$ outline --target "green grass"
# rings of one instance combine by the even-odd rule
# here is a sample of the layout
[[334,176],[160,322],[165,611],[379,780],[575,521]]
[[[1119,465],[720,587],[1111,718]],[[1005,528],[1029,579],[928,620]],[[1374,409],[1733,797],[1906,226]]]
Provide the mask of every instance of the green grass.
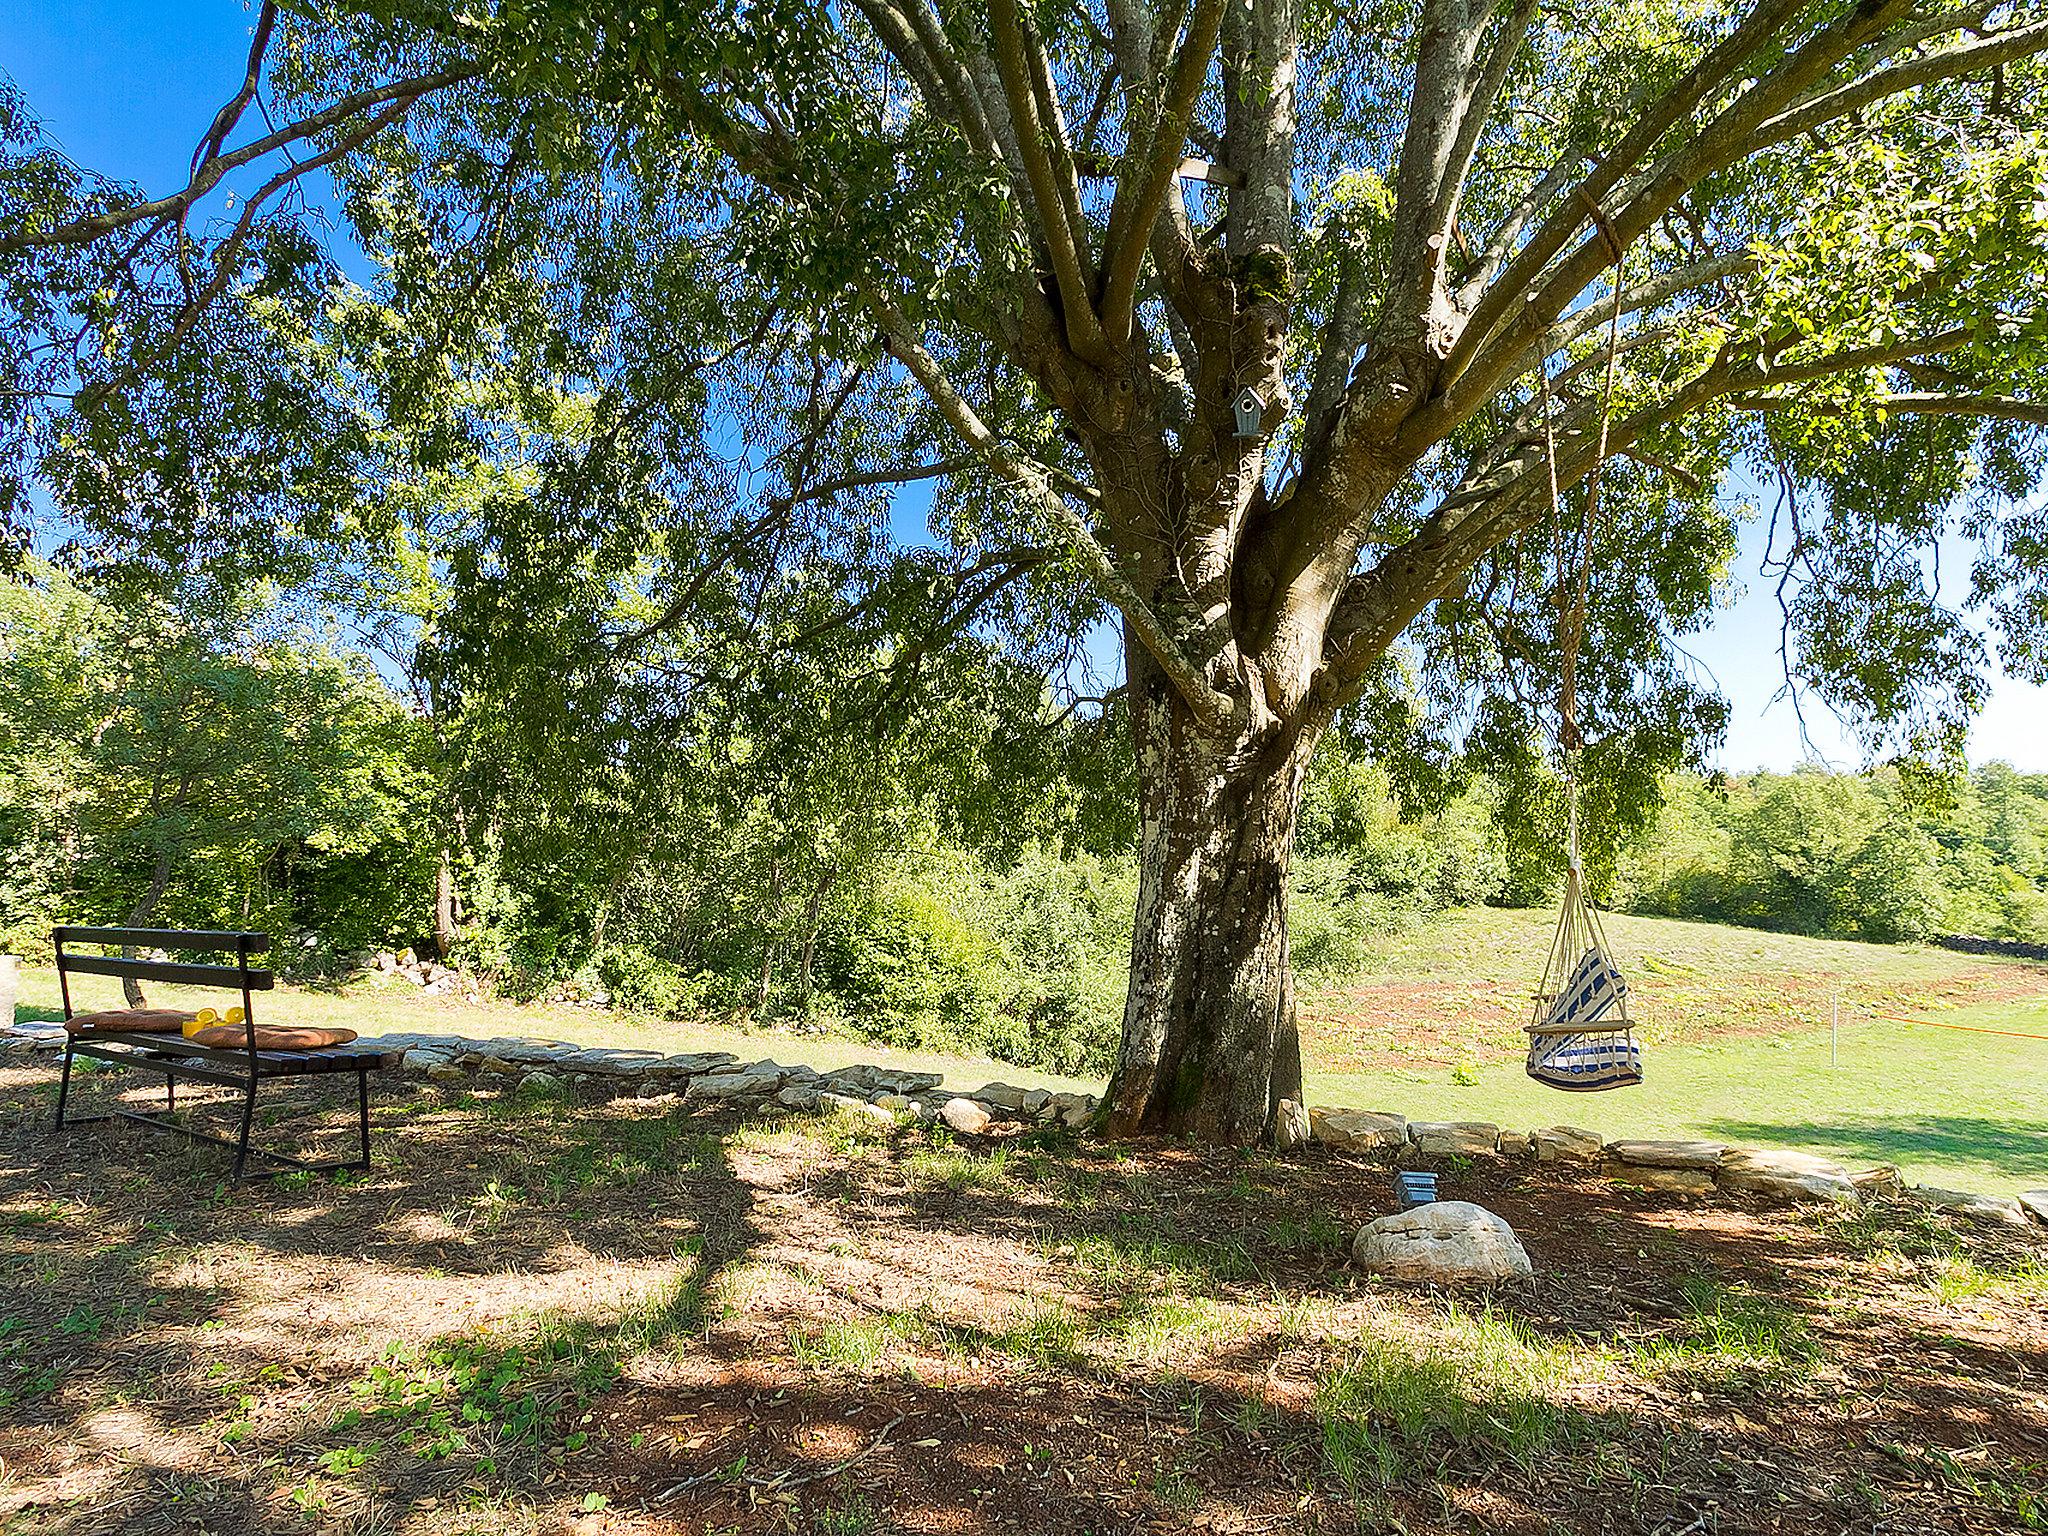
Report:
[[[1396,1110],[1417,1119],[1485,1119],[1515,1130],[1570,1122],[1607,1136],[1703,1138],[1812,1152],[1858,1168],[1896,1162],[1910,1181],[1996,1193],[2048,1186],[2048,1041],[1925,1027],[1876,1018],[1873,1008],[1949,1023],[2048,1035],[2048,967],[1915,948],[1849,944],[1650,919],[1609,918],[1608,925],[1646,1028],[1647,1081],[1639,1088],[1575,1097],[1529,1081],[1514,1055],[1527,995],[1540,973],[1547,914],[1488,911],[1458,914],[1389,946],[1383,976],[1421,991],[1421,1032],[1468,1030],[1485,1004],[1488,1058],[1455,1077],[1453,1063],[1389,1060],[1348,1070],[1330,1064],[1344,1050],[1321,1050],[1344,996],[1324,993],[1313,1005],[1324,1021],[1308,1028],[1310,1102]],[[1845,996],[1838,1065],[1831,1060],[1827,1001],[1838,984]],[[1374,1029],[1390,1038],[1393,1025],[1357,1022],[1344,1038],[1355,1050]]]
[[[458,997],[427,997],[408,983],[364,977],[335,988],[280,987],[256,1000],[258,1022],[342,1026],[366,1036],[394,1033],[430,1033],[478,1039],[518,1037],[674,1053],[728,1051],[747,1061],[769,1057],[784,1065],[805,1065],[822,1072],[862,1062],[897,1070],[941,1073],[950,1086],[969,1090],[991,1081],[1055,1091],[1085,1089],[1095,1085],[973,1054],[898,1049],[840,1034],[800,1033],[772,1026],[754,1027],[716,1018],[673,1020],[596,1009],[489,999],[472,1005]],[[60,990],[53,967],[22,967],[16,1013],[20,1019],[61,1018]],[[236,1000],[216,990],[151,985],[151,1003],[181,1007],[225,1006]],[[118,982],[95,977],[73,978],[73,1002],[78,1011],[122,1005]]]
[[[2048,1036],[2048,967],[1919,947],[1866,945],[1659,919],[1608,917],[1608,935],[1628,975],[1647,1044],[1649,1079],[1642,1088],[1579,1098],[1534,1085],[1520,1070],[1521,1026],[1543,965],[1553,918],[1548,911],[1477,909],[1443,915],[1382,941],[1358,982],[1305,997],[1303,1023],[1310,1102],[1394,1110],[1416,1118],[1492,1120],[1514,1130],[1570,1122],[1609,1136],[1698,1137],[1810,1151],[1858,1167],[1894,1161],[1912,1181],[2001,1194],[2048,1184],[2048,1041],[1922,1027],[1876,1018],[1876,1010]],[[808,1035],[717,1020],[658,1020],[589,1009],[424,997],[409,985],[366,978],[334,991],[282,988],[258,1004],[265,1019],[346,1025],[366,1034],[400,1031],[543,1038],[667,1051],[722,1050],[825,1070],[861,1061],[944,1074],[949,1084],[968,1089],[993,1079],[1050,1089],[1092,1086],[975,1056],[897,1050],[838,1035]],[[920,1186],[993,1192],[1010,1176],[1001,1166],[965,1165],[938,1151],[914,1169]],[[56,1016],[58,992],[52,970],[22,971],[21,1016]],[[1831,1064],[1827,1017],[1837,991],[1844,1000],[1839,1065]],[[82,1007],[117,1001],[114,982],[86,978]],[[162,987],[161,1001],[205,1003],[219,995]]]

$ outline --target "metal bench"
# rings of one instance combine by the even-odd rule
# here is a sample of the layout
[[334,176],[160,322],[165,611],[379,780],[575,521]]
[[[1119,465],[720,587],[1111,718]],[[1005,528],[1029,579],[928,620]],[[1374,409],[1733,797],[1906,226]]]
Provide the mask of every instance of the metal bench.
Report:
[[[274,988],[273,972],[249,962],[269,949],[268,935],[256,933],[61,926],[52,931],[66,1022],[73,1017],[70,976],[89,974],[240,991],[246,1045],[230,1047],[200,1045],[177,1031],[67,1034],[56,1114],[57,1129],[123,1118],[235,1150],[233,1183],[290,1171],[366,1170],[370,1165],[368,1074],[384,1064],[380,1050],[346,1045],[300,1050],[257,1049],[252,993]],[[275,1079],[350,1073],[356,1075],[359,1157],[348,1162],[313,1162],[250,1145],[258,1085]],[[65,1118],[74,1057],[164,1074],[167,1103],[161,1112],[117,1108],[100,1115]],[[183,1080],[241,1090],[239,1135],[233,1140],[177,1122],[175,1084]],[[71,953],[68,944],[234,955],[234,964],[144,959],[121,955]],[[281,1165],[250,1172],[245,1167],[252,1156]]]

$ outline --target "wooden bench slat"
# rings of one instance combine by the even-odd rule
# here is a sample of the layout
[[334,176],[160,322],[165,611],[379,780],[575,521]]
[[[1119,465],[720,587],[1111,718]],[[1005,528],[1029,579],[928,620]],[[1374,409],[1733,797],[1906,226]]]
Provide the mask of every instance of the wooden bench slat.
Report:
[[98,943],[194,951],[264,952],[270,948],[270,937],[263,933],[216,930],[179,930],[84,926],[60,926],[53,930],[54,942]]
[[273,990],[274,976],[270,970],[227,965],[136,959],[122,957],[65,954],[62,958],[61,967],[69,972],[153,980],[177,984],[239,988],[245,984],[253,990]]

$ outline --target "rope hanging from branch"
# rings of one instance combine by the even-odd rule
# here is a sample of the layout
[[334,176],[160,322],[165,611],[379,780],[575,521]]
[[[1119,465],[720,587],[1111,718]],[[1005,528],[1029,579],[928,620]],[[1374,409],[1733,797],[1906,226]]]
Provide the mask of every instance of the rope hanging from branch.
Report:
[[1586,625],[1602,477],[1606,460],[1617,364],[1626,251],[1595,207],[1593,219],[1614,258],[1613,288],[1595,453],[1579,509],[1575,542],[1569,559],[1558,468],[1554,411],[1547,356],[1537,362],[1555,570],[1560,672],[1557,747],[1566,800],[1566,880],[1558,921],[1529,1026],[1528,1075],[1550,1086],[1572,1091],[1596,1091],[1642,1083],[1642,1051],[1633,1036],[1626,979],[1612,958],[1597,915],[1586,895],[1580,846],[1579,781],[1583,738],[1578,718],[1577,665]]

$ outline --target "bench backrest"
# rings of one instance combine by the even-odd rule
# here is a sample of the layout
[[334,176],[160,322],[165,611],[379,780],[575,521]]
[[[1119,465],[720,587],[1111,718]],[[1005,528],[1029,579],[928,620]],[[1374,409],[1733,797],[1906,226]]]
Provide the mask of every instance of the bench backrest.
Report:
[[[274,973],[266,967],[251,967],[250,956],[267,952],[270,942],[266,934],[224,931],[58,926],[52,933],[65,1015],[72,1016],[68,977],[72,974],[92,974],[239,990],[244,998],[245,1017],[253,1019],[252,991],[273,989]],[[119,955],[68,953],[67,943],[205,953],[232,953],[234,964],[142,959]]]

